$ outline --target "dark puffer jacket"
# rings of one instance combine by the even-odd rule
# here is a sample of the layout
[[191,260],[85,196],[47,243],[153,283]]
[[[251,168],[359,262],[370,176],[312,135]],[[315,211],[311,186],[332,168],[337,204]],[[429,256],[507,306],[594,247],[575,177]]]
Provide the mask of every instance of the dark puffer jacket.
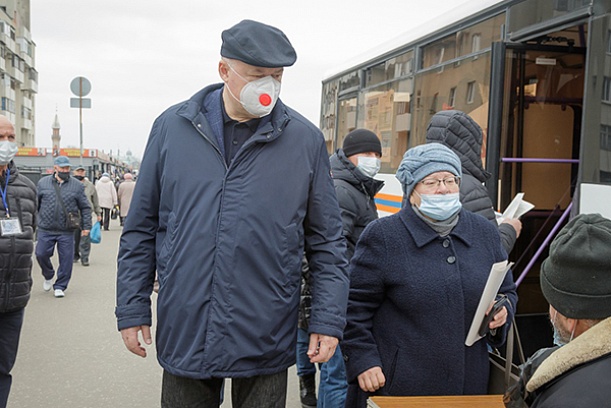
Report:
[[338,149],[335,154],[330,157],[331,170],[342,218],[343,234],[347,242],[347,250],[346,254],[348,261],[352,258],[357,241],[365,228],[369,223],[378,218],[374,197],[382,188],[385,183],[362,174],[346,156],[342,149]]
[[39,180],[37,188],[38,202],[38,224],[39,229],[55,233],[67,234],[71,234],[75,231],[66,226],[66,212],[80,212],[81,216],[81,230],[91,230],[91,208],[84,191],[84,187],[82,183],[75,178],[71,177],[60,185],[60,194],[64,203],[65,211],[58,199],[55,187],[58,183],[54,175],[50,175]]
[[[11,312],[25,307],[29,300],[32,283],[31,273],[32,263],[34,225],[36,214],[36,188],[32,181],[20,174],[12,161],[9,165],[10,175],[6,195],[10,218],[18,218],[22,229],[22,234],[7,236],[0,236],[0,312]],[[6,215],[4,205],[0,205],[0,218],[4,219]],[[6,184],[5,175],[0,175],[0,184],[4,190]]]
[[[481,156],[482,140],[483,136],[481,128],[471,117],[461,111],[450,110],[437,112],[432,118],[427,128],[426,143],[434,142],[443,144],[453,150],[461,160],[463,174],[460,187],[460,200],[464,208],[470,211],[481,215],[496,224],[496,219],[491,200],[486,189],[483,184],[491,175],[483,167]],[[499,229],[502,244],[507,253],[511,253],[517,237],[515,229],[510,224],[500,224]]]

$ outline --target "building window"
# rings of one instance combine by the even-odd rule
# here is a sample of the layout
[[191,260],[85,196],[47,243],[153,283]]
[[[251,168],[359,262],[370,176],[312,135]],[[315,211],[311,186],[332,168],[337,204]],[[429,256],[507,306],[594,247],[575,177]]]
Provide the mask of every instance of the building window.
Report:
[[474,53],[480,51],[481,47],[481,35],[479,34],[474,34],[472,37],[472,47],[471,52]]
[[602,150],[604,150],[611,151],[611,126],[607,125],[601,125],[600,134],[600,146]]
[[6,97],[2,97],[1,102],[1,107],[3,111],[6,111],[11,113],[15,113],[15,102],[12,100]]
[[609,30],[607,36],[607,47],[606,52],[610,54],[611,54],[611,30]]
[[452,87],[454,88],[451,88],[449,93],[448,104],[450,107],[454,107],[455,106],[456,88],[457,87]]
[[603,82],[602,97],[602,101],[611,103],[611,77],[604,77]]
[[473,81],[467,84],[466,104],[471,104],[474,102],[475,88],[475,81]]

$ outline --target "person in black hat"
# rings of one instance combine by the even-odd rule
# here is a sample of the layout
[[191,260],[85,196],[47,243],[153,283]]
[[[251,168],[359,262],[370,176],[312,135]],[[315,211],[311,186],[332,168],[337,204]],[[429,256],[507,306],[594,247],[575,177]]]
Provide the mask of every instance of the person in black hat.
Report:
[[[330,158],[331,170],[342,218],[343,234],[346,239],[348,261],[352,257],[357,241],[367,225],[378,217],[374,196],[382,189],[384,182],[374,178],[381,168],[382,147],[380,140],[376,134],[366,129],[355,129],[345,136],[342,148],[338,149]],[[310,312],[311,292],[309,279],[304,279],[301,290],[302,294],[298,324],[297,363],[297,373],[299,377],[301,403],[303,407],[316,406],[315,378],[316,368],[311,364],[302,351],[308,347],[307,329]],[[320,366],[320,381],[318,389],[318,405],[325,407],[344,407],[347,386],[344,362],[339,346],[333,357],[327,362]],[[304,260],[304,276],[309,276],[307,260]]]
[[581,214],[570,221],[558,234],[551,245],[549,257],[542,264],[540,278],[542,291],[549,304],[550,318],[554,334],[555,347],[538,350],[522,367],[520,380],[505,394],[506,406],[515,408],[527,406],[532,408],[573,407],[607,407],[611,398],[611,281],[611,221],[598,214]]
[[319,129],[279,99],[284,69],[296,63],[296,52],[287,37],[279,28],[246,19],[223,32],[218,70],[222,83],[210,85],[187,100],[168,109],[154,122],[130,206],[139,209],[126,218],[119,247],[116,317],[125,345],[134,355],[147,356],[139,338],[151,345],[151,294],[156,271],[160,280],[157,301],[157,357],[163,368],[162,407],[189,406],[219,407],[223,379],[232,378],[232,406],[285,407],[288,368],[295,363],[295,342],[302,254],[308,258],[314,287],[307,356],[314,363],[323,363],[332,356],[343,333],[349,283],[340,212],[332,182],[325,140]]

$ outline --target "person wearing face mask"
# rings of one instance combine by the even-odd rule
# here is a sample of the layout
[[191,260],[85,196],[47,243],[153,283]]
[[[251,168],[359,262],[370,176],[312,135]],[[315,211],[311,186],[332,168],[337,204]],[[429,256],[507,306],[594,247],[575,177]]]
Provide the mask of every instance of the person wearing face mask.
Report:
[[[382,149],[380,140],[376,134],[366,129],[355,129],[345,136],[342,147],[330,157],[331,172],[341,213],[343,232],[347,245],[346,259],[351,260],[358,239],[367,225],[378,217],[374,196],[382,189],[384,182],[374,178],[380,169]],[[318,399],[313,406],[324,407],[344,407],[347,386],[344,363],[339,346],[330,360],[320,366],[320,381],[318,389]],[[300,315],[297,352],[298,373],[307,371],[307,375],[300,375],[300,393],[303,406],[312,406],[306,402],[316,401],[315,384],[315,367],[308,368],[308,362],[305,356],[307,348],[307,317],[310,313],[308,309]],[[301,308],[310,302],[311,295],[309,281],[305,279],[302,288]],[[307,275],[307,260],[303,260],[306,277]]]
[[358,241],[350,267],[351,280],[346,328],[341,346],[344,357],[349,385],[346,407],[365,407],[368,395],[403,396],[436,395],[474,395],[487,393],[489,372],[488,344],[494,348],[503,344],[517,301],[516,289],[510,272],[504,279],[499,292],[509,298],[510,306],[502,309],[489,324],[490,332],[470,347],[465,346],[466,337],[493,264],[507,259],[507,255],[501,244],[497,228],[485,219],[461,208],[459,193],[461,162],[454,152],[437,142],[411,148],[405,153],[396,175],[410,204],[403,207],[399,213],[376,220],[369,224]]
[[[85,175],[86,171],[84,166],[78,165],[74,171],[73,177],[78,180],[83,184],[85,193],[91,209],[92,225],[97,221],[102,221],[102,211],[99,203],[97,191],[94,185]],[[80,261],[82,265],[86,267],[89,266],[89,259],[91,248],[91,243],[89,235],[84,235],[80,228],[74,231],[74,238],[75,242],[74,251],[74,261],[75,263]]]
[[[43,291],[49,291],[53,288],[55,298],[63,298],[72,274],[74,253],[74,230],[80,228],[83,236],[88,236],[91,226],[91,208],[86,196],[83,184],[71,176],[70,172],[71,164],[67,156],[57,156],[54,161],[54,173],[39,180],[37,187],[38,205],[36,257],[44,278]],[[59,260],[59,265],[57,269],[57,279],[53,281],[56,274],[51,260],[56,246]],[[79,226],[74,225],[71,221],[73,217],[78,220]]]
[[21,329],[23,324],[25,308],[29,301],[32,283],[32,256],[34,245],[33,237],[35,228],[36,210],[36,188],[32,181],[20,173],[13,160],[18,150],[15,140],[15,132],[12,123],[4,116],[0,115],[0,193],[1,197],[0,216],[0,407],[6,407],[12,380],[10,372],[16,360]]
[[320,130],[279,98],[284,69],[295,64],[297,54],[285,34],[277,28],[248,19],[222,32],[218,72],[222,82],[205,87],[188,100],[169,108],[155,120],[148,140],[127,217],[122,232],[118,257],[116,317],[124,344],[133,353],[144,358],[148,354],[143,344],[151,345],[151,295],[157,271],[159,286],[157,301],[157,358],[163,368],[161,407],[192,406],[219,407],[223,380],[231,379],[232,407],[282,407],[286,405],[287,369],[295,363],[301,262],[304,253],[310,263],[312,295],[307,356],[313,364],[329,361],[342,337],[349,284],[340,212],[333,185],[325,140]]
[[565,408],[607,407],[611,397],[611,289],[611,221],[598,214],[580,214],[567,223],[552,242],[548,258],[542,263],[540,275],[541,290],[549,304],[550,320],[556,346],[539,350],[522,365],[519,381],[508,390],[504,397],[505,406],[512,408]]

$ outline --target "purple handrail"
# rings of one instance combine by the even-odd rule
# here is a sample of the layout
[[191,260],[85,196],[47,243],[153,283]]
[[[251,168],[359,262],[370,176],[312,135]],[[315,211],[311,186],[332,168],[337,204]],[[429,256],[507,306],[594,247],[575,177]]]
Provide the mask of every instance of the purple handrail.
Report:
[[571,202],[566,209],[560,218],[557,222],[552,229],[531,260],[524,269],[519,277],[516,281],[516,287],[518,287],[534,264],[539,256],[554,236],[560,226],[569,214],[573,203]]
[[511,163],[538,163],[536,162],[543,163],[579,163],[579,159],[561,159],[539,158],[502,158],[501,161]]

